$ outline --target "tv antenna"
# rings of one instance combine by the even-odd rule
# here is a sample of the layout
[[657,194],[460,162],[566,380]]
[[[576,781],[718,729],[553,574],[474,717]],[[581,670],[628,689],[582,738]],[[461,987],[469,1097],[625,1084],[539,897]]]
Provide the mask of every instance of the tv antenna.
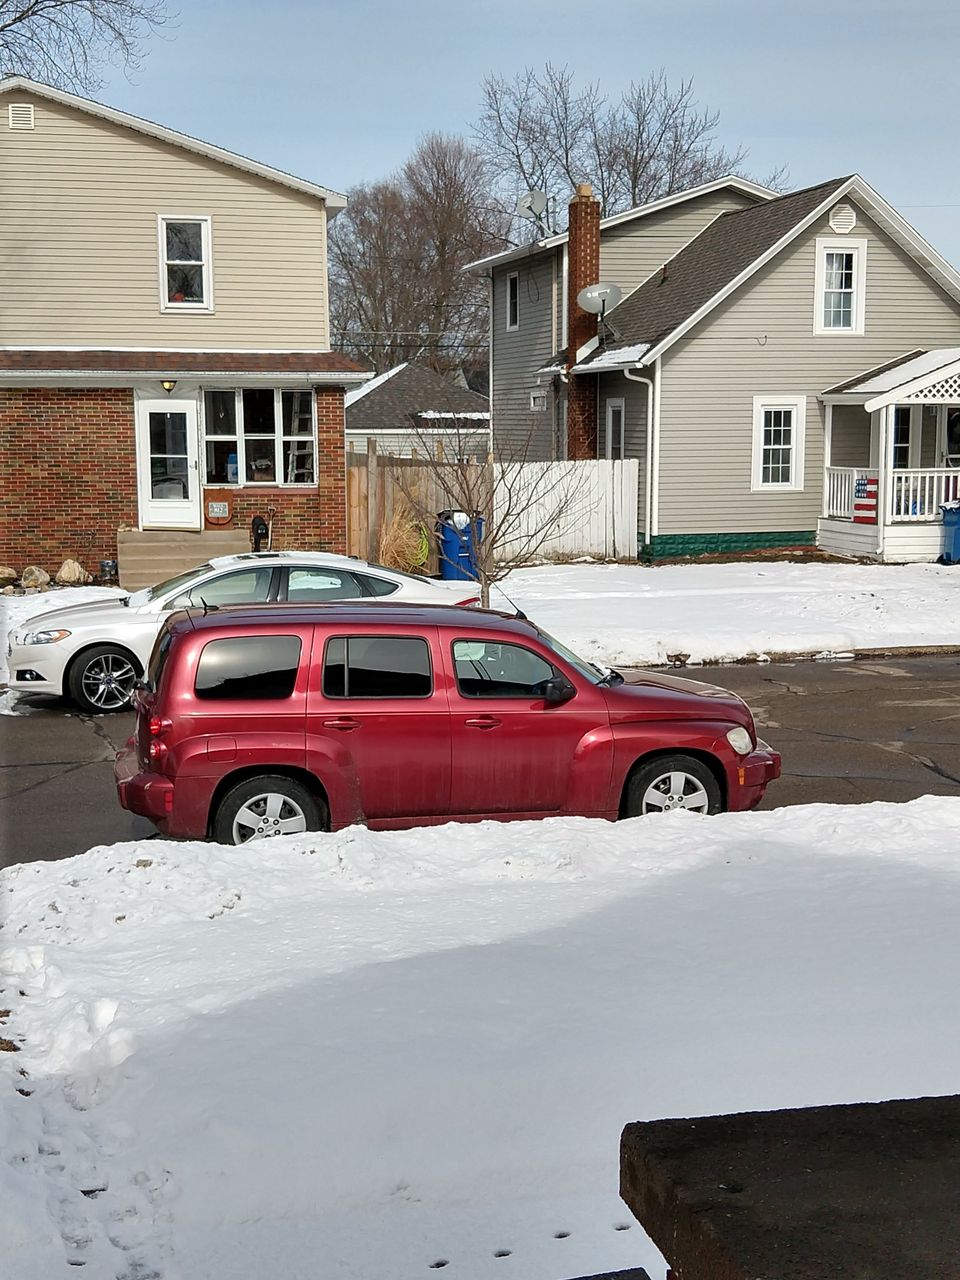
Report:
[[542,216],[547,206],[548,198],[545,192],[538,190],[529,190],[518,199],[515,211],[518,217],[535,223],[538,230],[542,232]]
[[581,289],[577,296],[577,302],[581,309],[589,313],[598,315],[603,327],[606,310],[615,308],[622,299],[622,291],[616,284],[599,282]]

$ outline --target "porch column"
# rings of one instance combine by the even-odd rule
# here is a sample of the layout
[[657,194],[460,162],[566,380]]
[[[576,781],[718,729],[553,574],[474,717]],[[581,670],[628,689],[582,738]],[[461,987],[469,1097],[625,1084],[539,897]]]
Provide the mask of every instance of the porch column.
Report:
[[890,518],[890,468],[892,453],[894,406],[886,404],[879,414],[878,469],[878,555],[882,561],[884,546],[885,530]]
[[829,402],[825,407],[824,440],[824,452],[822,496],[822,516],[826,519],[829,515],[829,484],[828,471],[831,465],[832,449],[833,405]]

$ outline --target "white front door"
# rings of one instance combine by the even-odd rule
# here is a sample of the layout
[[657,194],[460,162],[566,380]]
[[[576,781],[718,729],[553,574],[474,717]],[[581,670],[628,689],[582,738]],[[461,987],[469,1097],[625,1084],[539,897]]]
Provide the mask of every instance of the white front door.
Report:
[[142,528],[200,529],[201,525],[201,495],[198,462],[198,414],[195,400],[138,400],[136,420],[140,524]]

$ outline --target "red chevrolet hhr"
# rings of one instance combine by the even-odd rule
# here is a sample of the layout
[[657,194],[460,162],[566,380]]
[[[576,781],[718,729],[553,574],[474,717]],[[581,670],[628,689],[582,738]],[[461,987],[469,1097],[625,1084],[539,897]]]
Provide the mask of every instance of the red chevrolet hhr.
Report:
[[378,829],[445,822],[575,815],[611,819],[683,808],[704,814],[753,808],[780,771],[780,756],[757,738],[752,714],[736,695],[712,686],[652,672],[635,684],[590,665],[524,618],[457,608],[364,603],[309,607],[256,607],[176,614],[158,636],[146,680],[136,693],[137,732],[117,758],[115,773],[121,805],[152,820],[166,835],[242,843],[253,838],[364,823]]

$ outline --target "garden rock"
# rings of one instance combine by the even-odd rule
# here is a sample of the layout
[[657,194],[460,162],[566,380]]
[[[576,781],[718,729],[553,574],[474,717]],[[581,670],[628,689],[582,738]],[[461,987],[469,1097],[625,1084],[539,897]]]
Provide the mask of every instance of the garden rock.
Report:
[[16,570],[8,566],[0,566],[0,584],[6,585],[15,581],[19,576]]
[[38,566],[34,565],[30,565],[25,567],[21,575],[21,582],[24,588],[46,588],[50,582],[50,576],[45,570]]
[[68,558],[64,561],[55,577],[56,584],[65,585],[82,585],[91,582],[91,576],[80,563],[73,559]]

